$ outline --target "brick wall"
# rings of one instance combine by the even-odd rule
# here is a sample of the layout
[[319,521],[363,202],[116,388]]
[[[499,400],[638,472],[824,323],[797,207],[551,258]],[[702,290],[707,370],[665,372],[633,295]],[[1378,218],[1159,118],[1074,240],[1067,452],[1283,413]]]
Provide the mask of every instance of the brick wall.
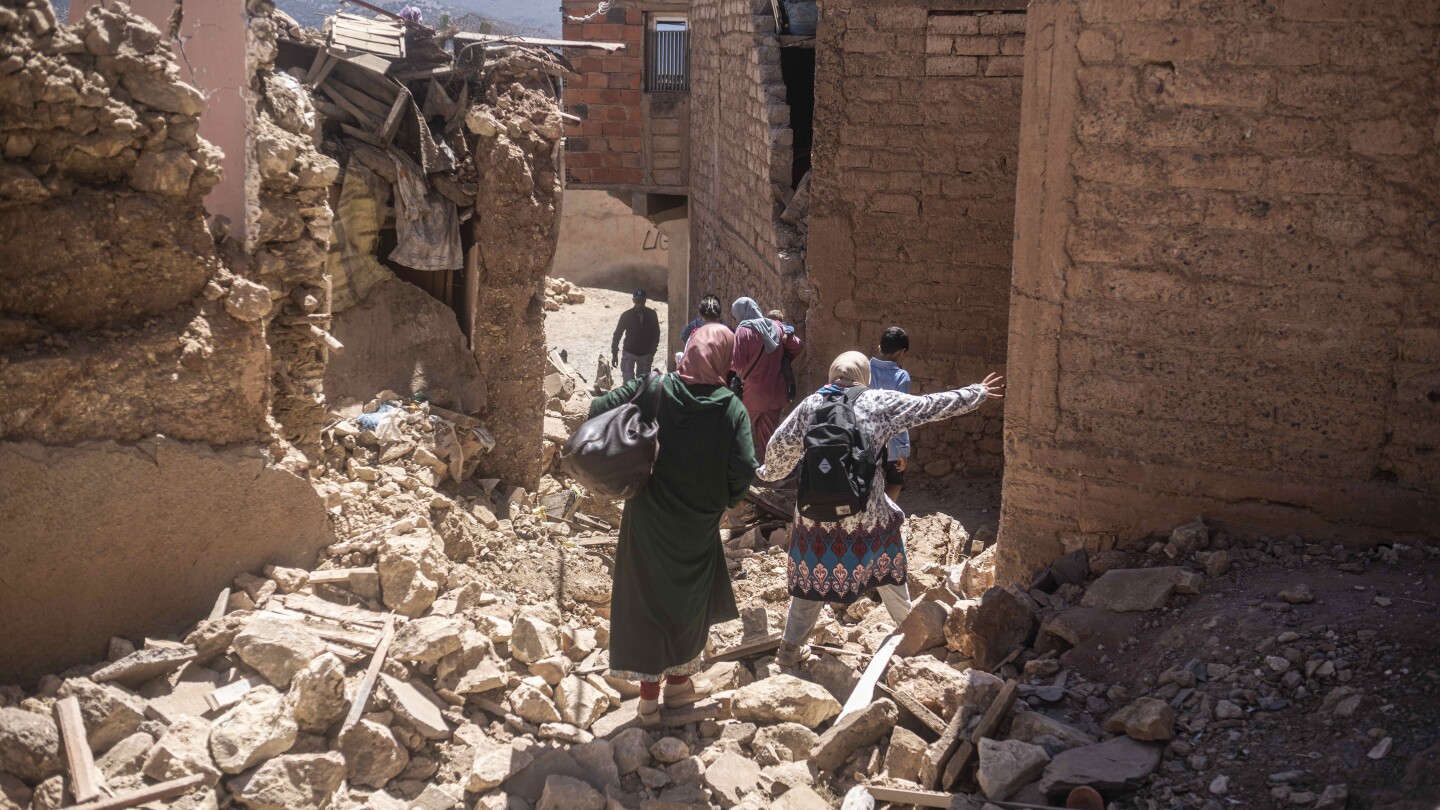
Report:
[[1440,283],[1440,153],[1435,126],[1440,112],[1440,6],[1428,0],[1368,4],[1321,0],[1178,2],[1171,0],[1032,0],[1026,56],[1006,423],[1007,467],[1001,528],[1002,574],[1017,576],[1072,546],[1126,543],[1203,514],[1241,533],[1299,534],[1309,540],[1357,543],[1435,532],[1440,508]]
[[768,0],[694,0],[691,5],[692,46],[690,168],[691,242],[691,302],[711,291],[727,304],[741,295],[753,296],[766,310],[784,306],[796,311],[795,285],[782,280],[803,274],[803,261],[782,257],[780,221],[782,190],[788,190],[791,172],[789,113],[781,71],[779,50]]
[[[607,12],[579,24],[566,19],[563,28],[565,39],[619,42],[627,47],[614,53],[585,49],[571,49],[568,54],[579,75],[565,83],[565,109],[584,120],[568,126],[566,156],[567,186],[617,188],[682,194],[686,191],[688,166],[685,145],[688,129],[688,96],[683,93],[653,93],[644,91],[646,13],[658,11],[686,11],[686,3],[616,0]],[[563,0],[562,14],[582,18],[596,10],[595,0]]]
[[[912,3],[829,0],[823,4],[817,51],[816,134],[809,242],[809,274],[818,299],[807,320],[812,349],[806,367],[810,380],[821,378],[831,357],[848,348],[872,353],[884,328],[899,324],[912,336],[910,369],[916,394],[978,382],[988,370],[1004,372],[1025,20],[1023,3],[995,2],[990,11],[972,12],[977,3],[933,0],[924,7]],[[913,463],[931,474],[997,474],[1003,465],[1001,409],[989,409],[912,432]]]

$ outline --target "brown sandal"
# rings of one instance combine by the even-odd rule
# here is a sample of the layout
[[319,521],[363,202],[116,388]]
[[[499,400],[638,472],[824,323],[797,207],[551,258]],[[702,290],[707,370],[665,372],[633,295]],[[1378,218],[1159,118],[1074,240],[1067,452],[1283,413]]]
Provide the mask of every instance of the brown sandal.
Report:
[[[643,727],[652,728],[658,726],[661,720],[659,700],[649,701],[642,699],[637,703],[637,715]],[[647,711],[645,705],[648,703],[652,704],[651,708]]]
[[702,686],[692,677],[680,684],[673,685],[678,688],[673,689],[671,684],[667,683],[663,690],[665,706],[675,708],[688,706],[705,699],[711,695],[712,689],[707,686]]

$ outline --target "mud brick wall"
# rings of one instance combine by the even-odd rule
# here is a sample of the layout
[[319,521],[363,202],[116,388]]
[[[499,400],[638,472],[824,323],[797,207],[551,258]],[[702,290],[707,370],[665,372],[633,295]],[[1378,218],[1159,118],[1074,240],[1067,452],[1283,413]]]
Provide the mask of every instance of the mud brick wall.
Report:
[[767,309],[794,305],[793,289],[782,282],[782,259],[778,235],[782,208],[779,186],[788,189],[792,171],[792,133],[770,3],[747,0],[695,0],[691,6],[691,120],[690,155],[691,223],[690,298],[696,303],[702,294],[714,292],[727,304],[742,295],[750,295]]
[[1126,543],[1201,515],[1242,534],[1298,532],[1306,540],[1357,544],[1435,532],[1440,506],[1440,211],[1440,148],[1435,127],[1440,110],[1440,6],[1424,0],[1363,4],[1318,0],[1175,2],[1167,0],[1033,0],[1029,14],[1021,143],[1006,431],[1007,465],[1000,540],[1002,576],[1020,576],[1070,547]]
[[[929,393],[980,381],[988,370],[1004,373],[1025,24],[1024,3],[995,2],[976,12],[976,3],[861,3],[854,0],[832,0],[823,4],[817,51],[816,130],[809,243],[809,275],[819,299],[807,322],[812,349],[805,366],[813,380],[823,375],[828,360],[848,348],[873,353],[884,328],[899,324],[912,336],[908,363],[915,393]],[[1003,465],[1001,409],[993,407],[912,432],[913,463],[931,475],[999,473]]]
[[[614,2],[608,11],[579,24],[566,20],[563,29],[564,39],[621,42],[627,48],[613,53],[589,49],[573,49],[568,53],[579,76],[566,81],[564,100],[566,111],[583,119],[581,123],[567,126],[566,168],[570,184],[612,186],[646,184],[643,146],[643,45],[644,15],[637,2]],[[594,0],[564,0],[561,13],[582,18],[596,10]]]

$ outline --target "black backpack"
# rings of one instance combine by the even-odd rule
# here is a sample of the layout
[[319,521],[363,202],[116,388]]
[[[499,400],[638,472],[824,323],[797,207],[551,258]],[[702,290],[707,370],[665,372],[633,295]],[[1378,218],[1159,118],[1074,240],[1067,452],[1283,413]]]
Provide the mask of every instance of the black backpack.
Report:
[[803,453],[799,468],[797,507],[802,517],[819,522],[836,522],[862,512],[870,495],[877,463],[860,430],[854,409],[855,402],[867,389],[862,386],[854,386],[844,392],[823,393],[823,403],[816,408],[803,439]]

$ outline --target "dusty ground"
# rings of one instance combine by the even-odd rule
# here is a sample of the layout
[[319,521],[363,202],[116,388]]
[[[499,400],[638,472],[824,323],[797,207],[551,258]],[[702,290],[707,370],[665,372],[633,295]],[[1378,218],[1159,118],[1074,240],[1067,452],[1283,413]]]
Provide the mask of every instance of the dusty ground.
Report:
[[[566,351],[569,363],[588,381],[594,381],[598,356],[604,355],[608,361],[613,333],[620,315],[631,306],[633,289],[616,290],[594,287],[583,287],[586,303],[566,305],[558,311],[546,313],[545,331],[548,348]],[[668,349],[667,334],[667,310],[665,298],[652,297],[648,305],[657,312],[661,331],[661,346],[656,355],[656,368],[663,368]],[[620,383],[618,367],[615,372],[615,381]]]

